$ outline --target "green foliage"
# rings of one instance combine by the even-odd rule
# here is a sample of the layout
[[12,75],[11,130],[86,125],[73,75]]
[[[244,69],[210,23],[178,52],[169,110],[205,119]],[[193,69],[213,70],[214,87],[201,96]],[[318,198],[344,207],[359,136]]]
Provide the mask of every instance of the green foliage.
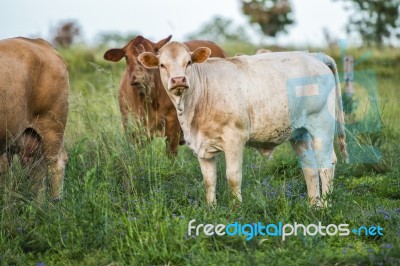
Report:
[[98,34],[96,38],[99,45],[106,46],[111,47],[109,46],[122,48],[124,46],[131,40],[135,38],[136,36],[141,35],[137,32],[122,33],[118,32],[103,32]]
[[371,0],[341,0],[343,1],[350,2],[354,12],[350,17],[347,29],[350,32],[356,32],[361,36],[365,44],[369,46],[373,44],[380,46],[391,37],[399,38],[400,34],[399,28],[400,26],[400,0],[387,0],[383,1]]
[[235,26],[232,20],[233,19],[229,19],[217,16],[217,17],[212,18],[212,20],[201,27],[201,29],[196,33],[189,34],[187,37],[189,39],[202,39],[211,40],[219,44],[223,44],[233,42],[249,43],[249,38],[244,27],[242,26]]
[[239,42],[229,42],[222,45],[221,46],[224,50],[226,52],[231,56],[235,56],[238,51],[243,54],[255,54],[257,50],[255,46],[249,43]]
[[291,25],[294,22],[291,16],[292,9],[289,0],[241,0],[242,6],[242,10],[245,15],[249,17],[250,23],[258,25],[262,33],[267,36],[274,37],[278,34],[282,32],[286,32],[287,26]]
[[[324,210],[309,208],[304,179],[289,145],[279,146],[270,162],[252,149],[246,149],[243,166],[243,205],[233,205],[225,175],[224,156],[218,156],[217,206],[212,208],[206,205],[199,164],[189,148],[181,145],[178,158],[172,159],[165,155],[164,140],[159,138],[141,145],[131,144],[122,130],[117,102],[118,85],[125,63],[112,64],[102,59],[103,50],[99,51],[82,46],[60,51],[67,61],[71,80],[70,110],[66,134],[66,142],[69,159],[66,175],[64,199],[56,203],[46,200],[38,203],[32,195],[24,170],[16,163],[8,173],[0,179],[0,265],[35,265],[41,262],[47,265],[255,265],[398,265],[400,254],[400,219],[399,144],[400,130],[398,76],[400,55],[394,50],[373,50],[372,57],[357,66],[375,69],[377,73],[384,128],[380,136],[385,141],[381,151],[390,165],[389,170],[379,174],[365,166],[339,164],[334,182],[335,189],[331,195],[332,206]],[[351,226],[368,225],[379,225],[384,228],[384,237],[358,237],[351,235],[346,237],[298,236],[283,241],[277,237],[257,237],[247,242],[244,237],[206,236],[191,237],[187,233],[187,223],[193,219],[198,223],[226,224],[237,221],[244,223],[258,222],[273,223],[280,221],[284,223],[347,223]],[[349,51],[358,58],[362,50]],[[140,133],[140,128],[132,128],[129,133]],[[340,52],[332,51],[338,62]],[[249,54],[257,49],[247,47]],[[236,52],[244,52],[239,45]]]

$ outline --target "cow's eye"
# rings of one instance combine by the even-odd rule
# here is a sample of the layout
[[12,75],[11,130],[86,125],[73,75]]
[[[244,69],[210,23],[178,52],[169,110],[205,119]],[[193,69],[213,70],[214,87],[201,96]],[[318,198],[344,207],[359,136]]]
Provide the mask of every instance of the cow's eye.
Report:
[[164,64],[160,64],[160,68],[165,69],[166,69],[165,65]]
[[186,64],[187,67],[191,65],[192,63],[192,61],[188,61],[187,66]]

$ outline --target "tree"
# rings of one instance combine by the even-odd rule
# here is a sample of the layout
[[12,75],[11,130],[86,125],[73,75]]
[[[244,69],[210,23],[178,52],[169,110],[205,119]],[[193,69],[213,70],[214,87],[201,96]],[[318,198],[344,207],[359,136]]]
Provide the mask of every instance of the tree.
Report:
[[202,26],[202,28],[196,33],[192,33],[187,36],[188,39],[206,39],[211,40],[217,43],[225,43],[233,41],[244,42],[248,42],[249,38],[244,27],[240,26],[235,26],[232,20],[217,16],[215,17],[209,22]]
[[53,44],[56,46],[67,47],[71,46],[74,41],[80,34],[80,28],[76,21],[68,21],[64,22],[60,22],[57,28],[56,26],[55,33],[53,39]]
[[399,19],[400,11],[400,0],[341,0],[351,3],[352,8],[354,9],[354,13],[350,16],[347,28],[347,32],[355,32],[359,33],[364,43],[369,46],[373,44],[380,46],[382,46],[385,40],[393,36],[399,37],[400,17]]
[[292,11],[290,3],[288,0],[241,0],[242,4],[242,10],[245,15],[249,17],[250,23],[258,25],[263,34],[267,36],[274,37],[282,32],[286,32],[287,26],[293,24],[293,20],[291,17],[291,13]]

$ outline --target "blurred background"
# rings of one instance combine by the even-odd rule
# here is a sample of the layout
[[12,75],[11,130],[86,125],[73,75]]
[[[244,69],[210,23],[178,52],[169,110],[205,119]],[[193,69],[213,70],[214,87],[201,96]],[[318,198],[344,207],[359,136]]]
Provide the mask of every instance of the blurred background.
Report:
[[[42,204],[30,199],[31,188],[23,168],[16,163],[6,176],[0,178],[0,265],[290,265],[400,265],[400,104],[400,40],[399,0],[121,0],[0,0],[0,39],[19,36],[44,38],[52,43],[67,63],[70,79],[69,112],[65,140],[69,158],[64,189],[65,199],[57,203],[47,201]],[[210,209],[205,203],[202,176],[198,162],[188,147],[181,146],[177,160],[165,157],[165,139],[157,138],[148,145],[129,143],[127,135],[134,132],[144,144],[150,142],[144,130],[132,128],[125,135],[121,126],[121,117],[117,98],[120,81],[126,66],[125,60],[115,63],[104,60],[103,55],[109,48],[122,47],[139,33],[155,43],[171,34],[174,40],[208,39],[218,43],[230,56],[239,53],[253,54],[261,47],[272,51],[293,50],[323,51],[334,58],[338,66],[343,94],[348,148],[351,158],[350,163],[338,162],[330,209],[318,210],[309,207],[303,174],[289,144],[280,145],[274,152],[274,159],[269,161],[253,149],[246,149],[243,165],[243,205],[232,205],[229,187],[225,178],[224,156],[218,156],[218,207]],[[187,235],[187,225],[192,218],[204,223],[256,222],[313,223],[320,222],[325,225],[347,223],[353,227],[378,225],[385,229],[384,236],[312,237],[296,236],[287,241],[259,236],[248,242],[244,237],[193,237]],[[352,63],[346,70],[346,60],[350,55]]]
[[84,43],[88,45],[122,45],[139,33],[155,42],[171,34],[174,40],[182,41],[194,38],[210,39],[220,44],[231,42],[239,42],[262,46],[287,46],[299,48],[334,46],[339,39],[346,39],[349,44],[355,46],[365,45],[388,46],[399,46],[400,23],[399,14],[400,0],[387,0],[383,1],[371,0],[256,0],[205,0],[201,1],[189,0],[184,1],[174,0],[167,1],[153,0],[125,1],[120,0],[110,1],[104,0],[96,1],[92,0],[80,1],[76,0],[64,1],[38,0],[34,1],[18,0],[3,0],[0,6],[0,39],[18,36],[35,37],[42,37],[60,46],[68,46],[75,43]]

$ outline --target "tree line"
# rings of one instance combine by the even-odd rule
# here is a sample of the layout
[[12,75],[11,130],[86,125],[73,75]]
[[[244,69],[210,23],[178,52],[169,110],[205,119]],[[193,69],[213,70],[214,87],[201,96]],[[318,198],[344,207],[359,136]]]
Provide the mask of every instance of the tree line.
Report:
[[[370,46],[374,45],[380,47],[400,38],[400,0],[331,0],[335,2],[340,1],[346,3],[344,8],[351,11],[346,27],[347,34],[358,34],[365,45]],[[248,19],[249,25],[258,32],[260,36],[275,37],[278,35],[287,33],[291,25],[295,23],[291,0],[239,0],[242,12]],[[199,31],[193,33],[188,36],[190,38],[198,38],[211,39],[218,43],[222,43],[232,41],[249,41],[245,26],[236,26],[231,19],[220,17],[214,17],[211,21],[202,26]],[[67,47],[71,45],[80,35],[80,25],[75,21],[66,21],[59,24],[53,31],[53,42],[56,46]],[[135,33],[131,33],[125,36],[116,32],[100,33],[98,40],[101,44],[106,44],[110,42],[123,42],[129,40]],[[325,30],[324,34],[329,38],[329,33]]]

